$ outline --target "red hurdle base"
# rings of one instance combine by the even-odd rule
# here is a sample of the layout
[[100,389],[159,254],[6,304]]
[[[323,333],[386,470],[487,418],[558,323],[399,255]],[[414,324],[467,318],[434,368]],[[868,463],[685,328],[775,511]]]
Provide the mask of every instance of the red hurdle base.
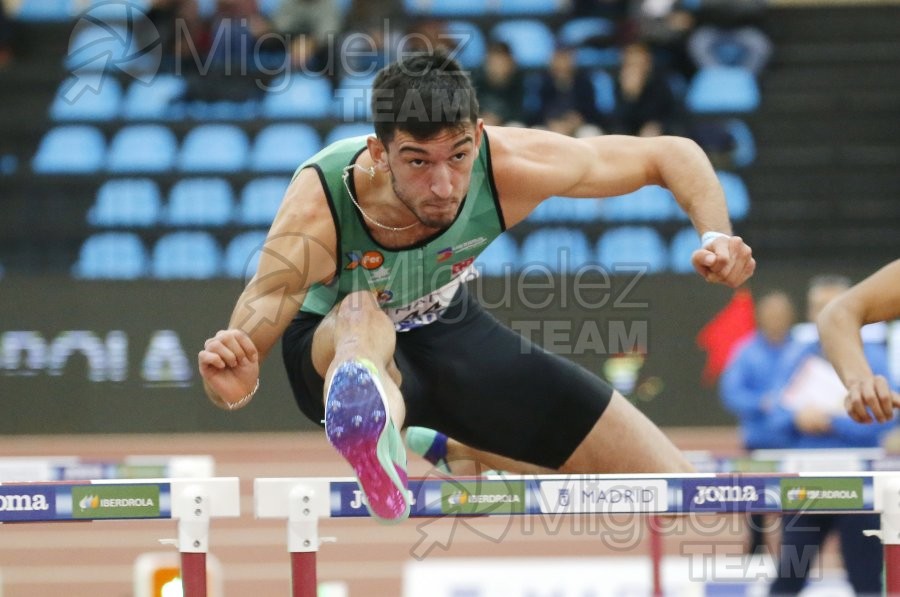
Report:
[[183,593],[185,597],[206,597],[207,591],[206,553],[193,553],[181,552],[181,569]]
[[317,593],[317,581],[316,560],[317,552],[313,551],[307,552],[291,552],[292,593],[292,597],[314,597]]

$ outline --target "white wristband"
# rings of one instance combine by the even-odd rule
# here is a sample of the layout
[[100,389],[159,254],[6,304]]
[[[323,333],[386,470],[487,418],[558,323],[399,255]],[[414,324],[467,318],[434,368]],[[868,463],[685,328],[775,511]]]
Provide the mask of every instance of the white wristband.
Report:
[[260,378],[258,378],[254,387],[252,391],[243,397],[239,400],[233,403],[226,403],[228,410],[233,410],[241,407],[249,401],[255,394],[259,388],[260,384]]
[[703,233],[701,237],[701,247],[704,248],[708,247],[715,239],[724,237],[725,238],[730,238],[730,235],[724,233],[713,231],[708,231]]

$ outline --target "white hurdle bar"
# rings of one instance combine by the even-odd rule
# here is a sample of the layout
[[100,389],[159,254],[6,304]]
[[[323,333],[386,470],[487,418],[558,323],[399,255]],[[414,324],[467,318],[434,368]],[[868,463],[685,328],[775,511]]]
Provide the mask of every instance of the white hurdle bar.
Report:
[[[662,515],[713,514],[741,512],[778,513],[880,513],[880,529],[868,532],[880,538],[884,547],[885,587],[888,595],[900,595],[900,472],[818,472],[794,474],[720,474],[710,473],[659,475],[558,475],[410,479],[410,491],[414,499],[410,516],[416,518],[455,516],[577,515],[634,513],[654,517]],[[316,555],[321,541],[318,535],[318,519],[369,516],[354,478],[257,478],[254,482],[254,511],[257,518],[287,519],[287,545],[291,560],[292,597],[315,597],[317,588]],[[651,544],[654,559],[661,557],[661,550]],[[653,594],[661,594],[662,588],[656,584]]]
[[100,460],[84,459],[74,456],[10,457],[0,458],[0,483],[15,482],[43,482],[97,479],[181,478],[207,478],[215,476],[215,463],[213,457],[208,455],[180,455],[174,456],[134,455],[127,456],[120,460]]
[[210,518],[240,517],[240,490],[238,477],[221,478],[100,480],[66,483],[0,483],[0,522],[58,522],[104,520],[171,519],[178,520],[178,538],[161,541],[175,545],[181,554],[182,580],[185,597],[203,597],[207,596],[206,555],[209,550],[209,532]]

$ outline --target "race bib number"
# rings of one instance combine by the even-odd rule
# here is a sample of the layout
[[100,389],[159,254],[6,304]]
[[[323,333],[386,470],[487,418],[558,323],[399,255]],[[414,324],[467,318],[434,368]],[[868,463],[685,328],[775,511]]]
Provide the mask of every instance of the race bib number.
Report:
[[394,323],[395,331],[402,332],[417,328],[434,322],[444,313],[462,284],[474,279],[478,276],[478,270],[471,264],[446,284],[430,293],[404,305],[385,309],[386,313]]

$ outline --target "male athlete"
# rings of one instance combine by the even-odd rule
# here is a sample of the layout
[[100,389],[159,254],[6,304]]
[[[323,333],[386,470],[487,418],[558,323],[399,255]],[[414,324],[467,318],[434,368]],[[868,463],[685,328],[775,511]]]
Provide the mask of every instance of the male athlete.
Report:
[[[208,340],[197,358],[206,391],[213,403],[230,410],[246,405],[259,387],[259,365],[281,336],[284,362],[299,407],[313,422],[324,422],[327,439],[353,466],[373,516],[382,520],[401,520],[409,514],[405,450],[399,432],[406,424],[434,428],[480,451],[563,472],[684,472],[690,466],[659,429],[602,380],[569,361],[527,343],[484,311],[466,290],[473,260],[498,234],[522,221],[540,202],[551,196],[594,198],[621,195],[653,183],[670,189],[702,238],[703,248],[691,255],[694,268],[708,281],[735,287],[743,283],[756,268],[749,246],[731,234],[724,195],[706,155],[691,141],[673,136],[648,139],[617,136],[577,139],[543,131],[483,126],[471,82],[459,65],[441,54],[414,55],[382,70],[374,80],[372,102],[375,136],[337,141],[299,167],[269,232],[256,274],[240,296],[227,328]],[[300,305],[299,311],[284,308],[288,297]]]

